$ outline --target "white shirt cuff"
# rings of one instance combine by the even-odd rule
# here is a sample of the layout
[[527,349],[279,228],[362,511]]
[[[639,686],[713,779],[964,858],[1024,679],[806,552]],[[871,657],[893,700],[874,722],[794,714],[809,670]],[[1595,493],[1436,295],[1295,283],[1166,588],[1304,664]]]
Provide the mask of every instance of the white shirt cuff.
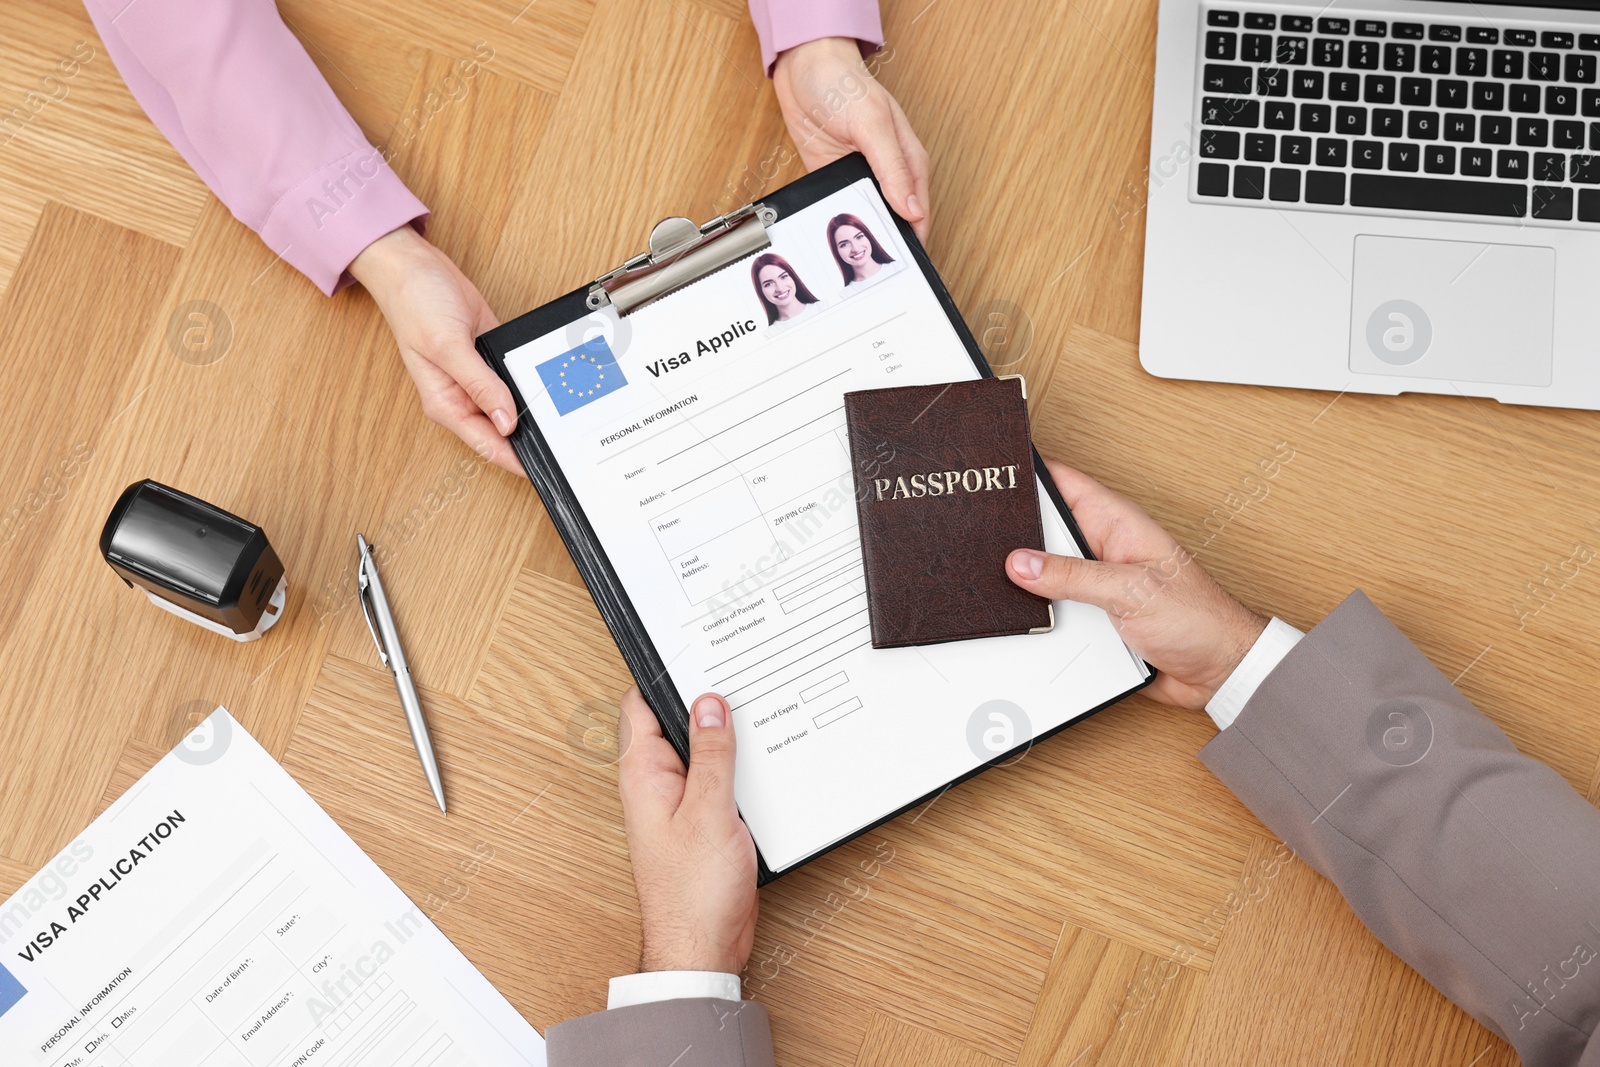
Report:
[[608,1010],[648,1003],[677,999],[708,998],[736,1001],[741,1000],[741,984],[737,975],[720,972],[694,971],[661,971],[640,973],[612,978],[609,985]]
[[1233,723],[1260,685],[1304,636],[1300,631],[1277,618],[1273,618],[1235,670],[1217,691],[1205,709],[1220,729],[1226,729]]

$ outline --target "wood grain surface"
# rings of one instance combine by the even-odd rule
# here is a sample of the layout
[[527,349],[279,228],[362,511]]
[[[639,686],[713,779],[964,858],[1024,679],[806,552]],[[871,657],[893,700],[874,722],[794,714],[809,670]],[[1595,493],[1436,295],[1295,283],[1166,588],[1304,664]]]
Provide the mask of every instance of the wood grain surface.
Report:
[[[539,1028],[604,1006],[606,979],[637,964],[637,914],[614,780],[616,699],[629,677],[534,492],[425,421],[379,312],[359,288],[326,300],[231,217],[145,119],[74,0],[8,0],[0,50],[0,112],[17,104],[68,55],[81,58],[61,92],[0,144],[0,426],[0,897],[11,892],[167,750],[200,711],[224,703]],[[889,47],[876,64],[934,156],[932,256],[994,361],[1027,374],[1038,445],[1139,500],[1250,605],[1307,627],[1360,586],[1522,747],[1600,800],[1600,740],[1589,714],[1600,575],[1572,567],[1600,538],[1600,418],[1461,398],[1352,396],[1154,380],[1136,360],[1156,0],[884,0]],[[1285,850],[1195,759],[1210,721],[1136,697],[767,888],[745,992],[769,1006],[783,1065],[1503,1065],[1515,1056],[1406,968],[1355,921],[1332,887]],[[738,0],[281,0],[283,15],[362,126],[434,212],[430,232],[509,318],[635,254],[657,218],[724,212],[801,173]],[[144,476],[170,482],[264,524],[291,577],[288,617],[260,643],[238,647],[149,608],[95,557],[99,527],[121,488]],[[353,597],[353,539],[358,529],[381,545],[453,805],[442,819],[425,791],[389,678],[376,660]],[[468,92],[417,122],[456,57],[492,48]],[[197,308],[211,333],[199,352],[179,342]],[[1273,478],[1247,481],[1276,456]]]

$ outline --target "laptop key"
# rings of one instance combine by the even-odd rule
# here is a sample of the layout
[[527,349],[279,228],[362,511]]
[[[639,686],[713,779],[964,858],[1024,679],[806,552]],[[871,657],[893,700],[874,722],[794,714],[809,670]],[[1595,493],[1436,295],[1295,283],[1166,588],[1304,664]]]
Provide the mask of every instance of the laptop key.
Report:
[[1592,89],[1584,89],[1582,93],[1582,113],[1589,117],[1600,117],[1600,90]]
[[1455,173],[1456,148],[1448,146],[1430,146],[1424,150],[1423,156],[1424,162],[1424,170],[1430,173],[1441,174],[1451,174]]
[[1578,217],[1581,221],[1590,222],[1600,222],[1600,190],[1587,189],[1581,190],[1578,200]]
[[1360,96],[1360,76],[1352,73],[1338,72],[1329,74],[1328,81],[1328,97],[1337,101],[1357,101]]
[[1560,153],[1539,152],[1535,154],[1534,161],[1533,177],[1536,182],[1559,183],[1566,181],[1566,157]]
[[1488,51],[1481,48],[1463,47],[1456,50],[1456,73],[1464,77],[1483,77],[1488,71]]
[[1313,42],[1312,53],[1312,64],[1317,67],[1341,67],[1344,63],[1344,41],[1336,39],[1318,38]]
[[1396,171],[1414,171],[1422,161],[1422,149],[1416,146],[1398,141],[1389,145],[1389,170]]
[[1393,72],[1410,72],[1415,70],[1416,56],[1416,45],[1401,43],[1391,43],[1384,46],[1384,69]]
[[1238,159],[1240,146],[1240,133],[1230,130],[1202,129],[1200,140],[1200,156],[1210,159]]
[[1416,145],[1397,142],[1389,145],[1388,154],[1388,170],[1399,172],[1414,172],[1418,170],[1420,157],[1420,148]]
[[1307,203],[1326,205],[1343,205],[1345,201],[1345,192],[1346,176],[1341,172],[1322,171],[1312,170],[1305,175],[1305,199]]
[[1535,219],[1569,221],[1573,218],[1574,190],[1570,188],[1536,185],[1533,190],[1532,205],[1532,214]]
[[1350,20],[1345,18],[1336,18],[1324,17],[1317,20],[1317,32],[1322,34],[1337,35],[1349,35],[1351,27]]
[[1395,22],[1392,26],[1393,37],[1420,41],[1424,36],[1424,28],[1420,23]]
[[1520,218],[1527,214],[1527,185],[1463,181],[1454,179],[1359,173],[1351,176],[1350,201],[1352,206]]
[[1429,29],[1429,39],[1434,41],[1459,42],[1462,38],[1462,31],[1459,26],[1439,25],[1431,25]]
[[1239,165],[1234,168],[1233,183],[1233,197],[1241,199],[1262,200],[1265,194],[1266,172],[1262,167]]
[[1570,150],[1575,149],[1584,149],[1586,142],[1585,127],[1582,122],[1571,120],[1562,120],[1554,123],[1551,143],[1553,147]]
[[1501,83],[1486,81],[1480,81],[1473,84],[1473,108],[1482,111],[1499,111],[1504,108],[1505,88]]
[[1509,108],[1512,112],[1523,113],[1538,113],[1541,108],[1541,94],[1538,86],[1525,84],[1515,84],[1509,87]]
[[1513,128],[1513,122],[1509,117],[1500,115],[1486,115],[1481,118],[1479,126],[1479,139],[1485,143],[1494,144],[1507,144],[1511,143]]
[[1298,202],[1300,198],[1300,171],[1292,168],[1274,168],[1271,173],[1270,180],[1269,195],[1272,200],[1283,202]]
[[1383,146],[1380,142],[1363,140],[1354,142],[1352,157],[1352,166],[1358,169],[1375,170],[1383,169]]
[[1499,43],[1499,28],[1476,26],[1467,28],[1466,37],[1469,42],[1493,45]]
[[1588,51],[1600,51],[1600,34],[1580,34],[1578,38],[1578,44],[1581,49]]
[[1325,75],[1320,71],[1298,71],[1293,74],[1291,81],[1291,94],[1298,99],[1321,100],[1324,95]]
[[1385,109],[1374,109],[1371,114],[1372,122],[1372,133],[1376,136],[1390,138],[1397,138],[1404,135],[1404,114],[1401,110]]
[[1374,42],[1357,40],[1350,43],[1348,51],[1348,62],[1349,66],[1356,69],[1373,70],[1379,66],[1381,52],[1379,46]]
[[1217,64],[1207,64],[1204,69],[1203,85],[1206,92],[1247,95],[1252,92],[1254,81],[1253,71],[1248,67]]
[[1518,145],[1533,147],[1543,147],[1548,144],[1549,132],[1548,120],[1541,118],[1524,118],[1517,120],[1516,140]]
[[1504,179],[1525,180],[1528,176],[1529,162],[1527,153],[1522,151],[1501,149],[1497,155],[1497,177]]
[[1331,131],[1332,109],[1326,104],[1302,104],[1300,108],[1300,129],[1305,132],[1316,133],[1326,133]]
[[1437,93],[1437,105],[1442,108],[1452,109],[1466,109],[1469,105],[1469,90],[1468,85],[1465,81],[1453,80],[1439,80],[1436,85]]
[[1528,76],[1530,80],[1550,82],[1560,80],[1561,68],[1561,58],[1558,54],[1549,52],[1531,52],[1528,57]]
[[1251,128],[1260,126],[1260,102],[1255,100],[1226,97],[1208,97],[1203,97],[1202,108],[1202,121],[1205,126],[1241,127]]
[[1593,55],[1575,53],[1566,56],[1564,64],[1565,78],[1567,82],[1582,84],[1590,84],[1596,82],[1596,72],[1597,68],[1596,59]]
[[1241,58],[1249,62],[1262,63],[1270,61],[1272,54],[1272,37],[1266,34],[1243,34]]
[[1448,47],[1434,46],[1423,46],[1419,53],[1419,70],[1424,73],[1436,75],[1449,75],[1451,71],[1451,51]]
[[1348,142],[1338,138],[1319,138],[1316,143],[1316,164],[1320,166],[1342,168],[1346,166],[1348,155]]
[[1548,49],[1571,49],[1574,45],[1574,36],[1571,32],[1559,31],[1546,31],[1541,34],[1541,46]]
[[1408,77],[1401,79],[1400,84],[1400,102],[1408,106],[1425,107],[1431,106],[1432,100],[1433,83],[1431,79],[1423,78]]
[[1223,27],[1238,27],[1240,18],[1239,12],[1226,9],[1214,9],[1208,12],[1207,25]]
[[1545,91],[1545,112],[1554,115],[1573,115],[1577,113],[1578,98],[1576,89],[1569,86],[1550,86]]
[[1445,116],[1443,127],[1443,136],[1446,141],[1459,142],[1473,142],[1476,138],[1476,118],[1469,114],[1450,114]]
[[1279,162],[1306,165],[1312,162],[1311,153],[1312,143],[1310,138],[1295,136],[1284,136],[1280,139],[1279,148]]
[[1485,148],[1471,147],[1466,147],[1461,150],[1460,163],[1461,174],[1469,176],[1487,177],[1492,175],[1493,160],[1491,150]]
[[1570,162],[1570,181],[1576,184],[1600,185],[1600,156],[1585,154],[1571,156]]
[[1505,79],[1517,79],[1523,77],[1523,53],[1510,50],[1496,50],[1493,54],[1493,73],[1496,78]]
[[1281,30],[1288,33],[1311,33],[1315,22],[1311,16],[1289,15],[1283,15],[1280,26]]
[[1600,151],[1600,122],[1591,122],[1589,125],[1590,133],[1589,148],[1592,150]]
[[1238,41],[1235,33],[1221,31],[1211,31],[1206,34],[1205,43],[1205,58],[1212,60],[1232,61],[1236,58]]
[[1284,36],[1277,39],[1276,62],[1286,66],[1304,66],[1308,60],[1309,40],[1304,37],[1294,37]]
[[1248,13],[1244,16],[1246,28],[1272,30],[1278,28],[1275,14],[1259,13]]
[[1247,160],[1257,162],[1274,162],[1276,157],[1276,134],[1252,133],[1245,136],[1244,156]]
[[1504,34],[1505,44],[1523,47],[1534,47],[1537,43],[1537,36],[1534,31],[1521,29],[1507,29]]
[[1394,104],[1396,99],[1396,78],[1386,75],[1367,75],[1365,79],[1365,99],[1367,103],[1382,104]]
[[1283,97],[1287,95],[1289,79],[1288,72],[1280,68],[1262,67],[1257,72],[1257,95],[1265,97]]
[[1439,116],[1436,112],[1426,111],[1413,111],[1408,114],[1407,134],[1412,140],[1429,141],[1438,139],[1439,125]]
[[1269,129],[1293,130],[1295,125],[1296,104],[1284,102],[1268,102],[1265,107],[1262,125]]
[[1226,164],[1201,162],[1198,167],[1197,186],[1197,195],[1211,197],[1227,197],[1229,192],[1230,169]]
[[1365,108],[1349,107],[1339,107],[1336,114],[1335,131],[1340,134],[1348,136],[1361,136],[1367,133],[1367,112]]

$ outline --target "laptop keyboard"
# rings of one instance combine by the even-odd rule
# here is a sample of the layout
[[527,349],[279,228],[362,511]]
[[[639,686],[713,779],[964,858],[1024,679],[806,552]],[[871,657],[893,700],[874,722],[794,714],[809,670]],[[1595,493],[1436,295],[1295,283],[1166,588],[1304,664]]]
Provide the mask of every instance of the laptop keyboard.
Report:
[[1571,225],[1600,224],[1600,34],[1385,18],[1328,17],[1211,6],[1203,12],[1196,199],[1262,206],[1492,217]]

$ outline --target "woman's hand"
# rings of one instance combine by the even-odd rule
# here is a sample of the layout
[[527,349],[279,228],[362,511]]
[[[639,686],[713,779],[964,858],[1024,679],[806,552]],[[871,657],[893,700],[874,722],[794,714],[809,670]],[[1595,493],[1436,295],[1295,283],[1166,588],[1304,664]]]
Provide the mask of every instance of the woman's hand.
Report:
[[374,297],[391,328],[403,360],[418,389],[423,413],[461,438],[476,454],[517,475],[524,473],[506,438],[518,422],[510,391],[474,348],[475,337],[499,323],[474,285],[447,256],[408,225],[379,238],[360,253],[348,269]]
[[751,953],[758,907],[756,849],[734,801],[735,732],[726,700],[712,693],[696,699],[690,713],[691,762],[687,771],[635,686],[621,699],[619,781],[630,856],[642,918],[641,971],[680,970],[741,973]]
[[808,169],[814,169],[854,151],[861,151],[870,164],[891,207],[910,224],[923,242],[928,239],[930,158],[896,99],[870,75],[861,57],[858,43],[851,38],[834,37],[815,40],[782,52],[773,69],[773,83],[789,133]]
[[1203,708],[1238,665],[1268,623],[1226,592],[1187,552],[1138,505],[1066,465],[1047,461],[1051,474],[1098,560],[1092,561],[1025,550],[1013,551],[1007,559],[1007,575],[1020,587],[1047,597],[1089,603],[1105,610],[1127,644],[1162,673],[1147,692],[1158,701],[1197,710]]

